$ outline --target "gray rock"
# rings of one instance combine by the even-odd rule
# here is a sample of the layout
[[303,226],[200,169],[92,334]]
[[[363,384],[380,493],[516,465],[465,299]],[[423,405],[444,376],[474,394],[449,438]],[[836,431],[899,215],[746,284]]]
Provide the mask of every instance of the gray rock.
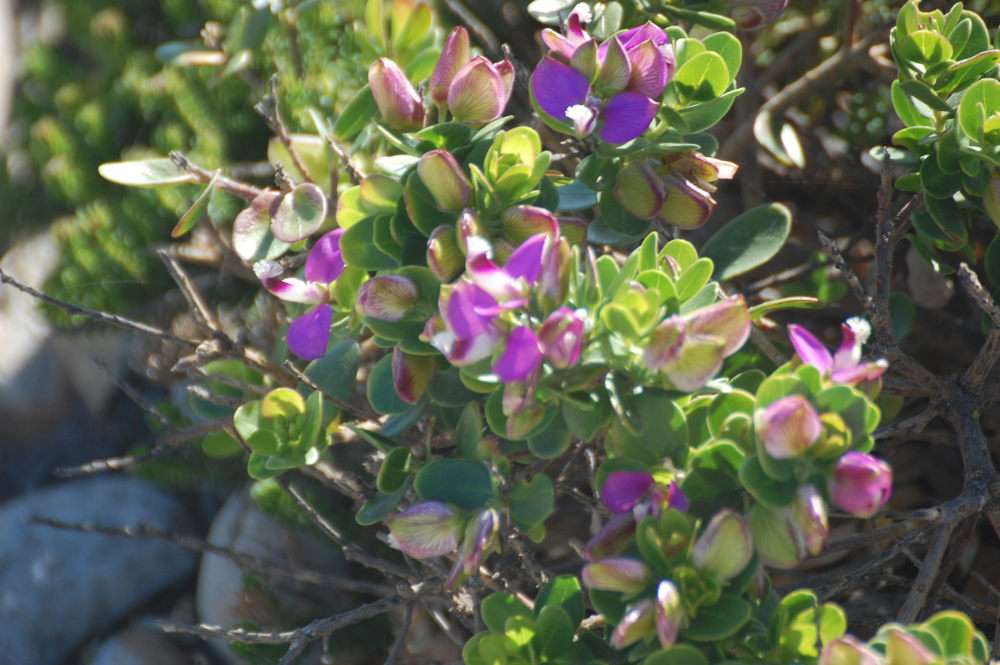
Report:
[[117,526],[145,524],[162,530],[185,531],[190,522],[182,506],[167,494],[131,478],[104,476],[70,482],[33,492],[0,507],[0,627],[0,651],[4,662],[38,665],[57,665],[87,639],[110,628],[130,610],[193,571],[197,559],[193,553],[159,539],[135,538],[68,531],[31,523],[33,518],[52,518],[67,522]]
[[[266,630],[295,627],[287,625],[288,616],[320,615],[344,608],[328,590],[319,590],[324,598],[317,598],[318,588],[283,582],[281,588],[247,586],[245,573],[229,559],[213,554],[205,554],[200,565],[196,598],[197,614],[203,623],[230,628],[249,623]],[[246,491],[230,496],[214,520],[208,538],[210,543],[253,556],[261,561],[343,575],[345,567],[343,557],[329,545],[307,534],[285,527],[257,508]],[[244,661],[222,642],[213,641],[211,646],[220,659],[235,665],[243,665]],[[309,654],[301,662],[308,663],[317,662],[318,658],[311,660]]]

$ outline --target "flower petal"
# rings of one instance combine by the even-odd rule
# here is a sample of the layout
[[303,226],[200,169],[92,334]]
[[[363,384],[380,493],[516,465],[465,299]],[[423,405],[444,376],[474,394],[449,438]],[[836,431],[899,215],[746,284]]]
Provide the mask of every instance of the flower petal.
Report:
[[323,357],[327,348],[332,320],[332,308],[324,302],[310,312],[297,318],[289,325],[286,335],[286,341],[290,350],[298,356],[306,360],[311,360]]
[[318,240],[310,251],[305,264],[305,276],[308,281],[328,284],[336,280],[344,270],[345,264],[342,257],[339,243],[344,230],[339,228],[325,234]]
[[532,94],[540,109],[558,121],[565,121],[567,109],[571,106],[585,103],[589,89],[589,82],[584,74],[546,55],[534,70],[530,82]]
[[542,360],[542,352],[537,338],[534,332],[527,326],[518,326],[511,332],[506,341],[504,351],[494,365],[493,370],[500,380],[506,383],[521,381],[530,375],[540,364]]
[[448,93],[448,106],[457,121],[478,125],[487,123],[499,117],[507,100],[507,88],[500,74],[491,62],[482,56],[477,56],[462,67],[455,75]]
[[620,514],[630,511],[646,494],[655,482],[650,473],[634,471],[617,471],[611,473],[605,481],[601,489],[601,498],[606,507],[614,514]]
[[803,327],[796,324],[788,324],[788,331],[790,340],[801,360],[805,363],[819,369],[821,373],[825,373],[832,367],[833,357],[823,344]]
[[656,114],[659,104],[646,96],[630,92],[623,92],[613,96],[603,107],[601,115],[602,126],[598,133],[598,137],[602,140],[609,143],[624,143],[636,138],[646,131]]

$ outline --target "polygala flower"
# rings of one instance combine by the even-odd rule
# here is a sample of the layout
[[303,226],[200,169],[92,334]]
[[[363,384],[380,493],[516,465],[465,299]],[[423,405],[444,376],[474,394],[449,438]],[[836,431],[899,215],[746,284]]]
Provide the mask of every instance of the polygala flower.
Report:
[[768,455],[775,459],[788,459],[801,456],[817,441],[823,432],[823,425],[818,413],[809,401],[801,395],[795,394],[780,398],[755,414],[755,428],[759,439]]
[[892,480],[892,471],[890,466],[882,460],[871,455],[850,450],[835,464],[828,482],[831,500],[840,508],[858,517],[867,518],[873,516],[888,500],[891,494]]
[[662,580],[657,587],[655,599],[645,598],[627,606],[624,616],[611,635],[610,642],[616,649],[623,649],[654,633],[663,649],[669,649],[674,643],[686,619],[680,594],[675,584],[669,580]]
[[657,483],[650,473],[635,471],[616,471],[609,474],[601,489],[601,498],[606,507],[615,515],[631,512],[635,515],[637,521],[649,514],[657,517],[662,510],[673,508],[683,512],[688,506],[687,500],[677,484],[672,481],[666,486]]
[[530,82],[533,103],[541,118],[554,129],[584,137],[596,130],[598,138],[609,143],[624,143],[638,137],[649,127],[659,107],[658,99],[677,66],[666,32],[651,23],[614,35],[599,46],[582,28],[578,14],[574,13],[570,18],[565,38],[550,30],[543,32],[543,41],[552,49],[535,69]]
[[500,117],[508,102],[513,88],[514,76],[513,64],[507,59],[494,64],[482,56],[476,56],[458,70],[451,82],[447,98],[448,107],[453,117],[457,121],[473,125],[483,125]]
[[861,348],[871,334],[871,328],[868,322],[858,317],[853,317],[842,323],[842,343],[835,354],[831,354],[824,345],[804,328],[793,323],[788,326],[790,340],[798,355],[804,363],[814,366],[836,383],[854,385],[862,381],[874,381],[884,373],[888,366],[887,362],[883,359],[870,362],[861,362]]
[[369,72],[369,84],[378,109],[389,126],[400,131],[415,131],[423,126],[425,111],[422,99],[399,66],[388,58],[379,58],[371,66]]
[[332,309],[328,303],[330,298],[330,286],[342,273],[345,266],[339,244],[344,229],[335,229],[318,239],[307,257],[304,272],[305,279],[280,277],[281,269],[278,263],[267,261],[260,261],[253,265],[255,273],[267,290],[281,299],[288,301],[316,305],[314,309],[292,321],[286,334],[286,342],[292,352],[303,359],[310,360],[322,357],[326,351],[332,319]]
[[452,589],[462,581],[476,573],[483,559],[496,545],[497,536],[499,529],[499,515],[495,509],[489,508],[480,512],[467,522],[458,556],[447,580],[445,586]]
[[406,316],[412,309],[417,297],[417,289],[413,281],[402,275],[378,275],[363,283],[358,290],[355,307],[359,314],[378,320],[390,322],[397,322]]

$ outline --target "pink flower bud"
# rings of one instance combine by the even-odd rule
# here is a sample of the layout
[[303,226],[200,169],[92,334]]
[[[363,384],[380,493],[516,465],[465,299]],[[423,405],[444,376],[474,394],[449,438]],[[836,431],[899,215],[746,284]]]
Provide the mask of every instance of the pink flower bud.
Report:
[[663,649],[668,649],[674,644],[686,618],[679,591],[673,582],[669,580],[664,580],[658,585],[656,597],[656,611],[655,624],[657,637]]
[[364,283],[359,287],[357,296],[356,309],[361,315],[384,321],[393,322],[399,321],[410,312],[417,297],[417,289],[413,282],[407,277],[400,275],[379,275]]
[[543,208],[529,205],[519,205],[507,208],[501,215],[504,234],[514,245],[519,245],[532,236],[543,233],[558,237],[560,229],[559,223],[551,212]]
[[789,459],[801,456],[815,443],[822,433],[823,429],[819,414],[806,398],[796,393],[779,399],[772,403],[765,409],[756,414],[756,432],[767,454],[774,459]]
[[610,639],[611,645],[620,650],[631,645],[650,634],[655,628],[656,607],[651,599],[644,599],[627,607],[625,614],[620,622],[615,628]]
[[851,635],[847,634],[825,644],[819,658],[818,665],[882,665],[883,661],[882,656],[872,648]]
[[417,166],[417,171],[421,180],[431,194],[438,208],[447,212],[459,212],[469,203],[470,184],[462,168],[451,153],[443,149],[436,149],[424,154],[420,159]]
[[427,242],[427,266],[441,282],[448,282],[463,270],[465,262],[463,254],[459,247],[454,227],[444,225],[434,228]]
[[714,210],[716,203],[710,192],[687,180],[673,176],[665,176],[663,182],[666,192],[665,201],[657,217],[682,229],[694,229],[703,225]]
[[457,121],[475,125],[485,124],[499,117],[505,108],[512,88],[513,78],[513,65],[506,60],[495,65],[482,56],[476,56],[458,70],[451,83],[447,98],[449,110]]
[[636,521],[631,513],[622,513],[614,516],[608,521],[598,534],[589,541],[583,552],[583,558],[589,561],[593,561],[621,554],[630,541],[636,530]]
[[571,310],[566,307],[561,307],[548,316],[538,331],[538,339],[545,356],[553,366],[559,369],[564,369],[576,364],[579,358],[583,339],[584,323],[586,314],[585,310]]
[[937,656],[914,635],[897,629],[889,630],[886,646],[886,654],[885,665],[929,665],[942,662],[941,658]]
[[753,542],[749,527],[742,516],[729,509],[723,509],[714,515],[708,525],[693,545],[692,554],[695,567],[700,571],[723,583],[733,578],[748,565],[753,555]]
[[613,192],[616,199],[620,205],[633,215],[641,219],[651,219],[661,212],[666,197],[666,193],[659,177],[655,172],[652,160],[646,159],[632,160],[618,171]]
[[622,557],[612,557],[589,563],[584,566],[581,572],[581,577],[585,585],[592,589],[630,593],[637,593],[643,590],[652,579],[653,574],[649,566],[640,560]]
[[416,404],[425,393],[436,371],[437,365],[435,358],[430,356],[408,354],[404,352],[398,346],[393,348],[392,370],[394,385],[397,393],[402,400],[410,404]]
[[460,551],[445,586],[452,589],[463,580],[477,572],[484,556],[491,551],[495,545],[499,528],[499,515],[495,509],[490,508],[482,511],[467,523]]
[[470,59],[470,42],[467,30],[461,26],[457,26],[448,36],[437,63],[431,75],[429,82],[430,93],[435,103],[442,106],[446,103],[450,86],[456,74]]
[[818,490],[812,484],[800,486],[797,490],[791,509],[791,517],[796,536],[801,541],[801,545],[806,552],[815,556],[821,553],[826,543],[829,532],[826,505]]
[[892,471],[890,466],[882,460],[871,455],[850,450],[837,462],[828,481],[831,499],[838,507],[856,516],[865,518],[873,516],[888,500],[891,494],[892,482]]
[[757,29],[765,26],[776,20],[785,10],[788,0],[730,0],[728,3],[730,16],[741,29]]
[[433,501],[419,503],[399,514],[388,522],[392,542],[405,553],[416,558],[428,558],[442,555],[455,551],[458,546],[458,537],[462,526],[463,518],[445,504]]
[[384,119],[392,128],[402,131],[413,131],[421,128],[424,121],[425,111],[422,99],[399,66],[387,58],[379,58],[371,66],[369,72],[370,87],[377,106]]

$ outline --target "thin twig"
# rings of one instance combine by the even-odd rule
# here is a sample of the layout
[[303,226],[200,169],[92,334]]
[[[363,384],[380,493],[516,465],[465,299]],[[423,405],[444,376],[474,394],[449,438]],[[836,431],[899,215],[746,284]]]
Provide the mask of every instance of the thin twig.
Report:
[[959,264],[958,273],[961,284],[980,310],[988,316],[993,324],[986,341],[969,367],[963,375],[961,382],[965,389],[976,395],[980,392],[1000,356],[1000,309],[980,282],[975,272],[971,270],[967,264],[963,262]]
[[29,286],[0,269],[0,284],[8,284],[21,291],[39,300],[57,307],[69,315],[81,315],[101,323],[105,323],[181,345],[193,348],[199,344],[194,341],[180,338],[169,332],[151,325],[131,320],[125,317],[78,306],[53,297]]
[[916,620],[924,606],[932,584],[936,578],[943,558],[947,549],[954,526],[954,523],[944,523],[939,528],[933,543],[930,549],[925,556],[919,572],[903,605],[898,614],[897,620],[904,624],[910,624]]
[[407,604],[403,625],[399,628],[399,633],[383,665],[392,665],[398,656],[406,642],[412,620],[414,608],[414,603]]
[[220,639],[230,642],[241,642],[249,644],[288,644],[297,640],[314,641],[343,627],[354,624],[392,609],[411,600],[395,593],[387,597],[334,616],[314,621],[302,627],[291,630],[265,632],[248,630],[240,628],[226,629],[214,625],[202,624],[189,624],[168,620],[157,620],[156,624],[163,632],[188,634],[208,639]]
[[476,36],[492,59],[497,59],[502,55],[499,41],[491,29],[482,21],[460,0],[443,0],[449,10],[459,17],[461,23],[469,28]]
[[279,103],[277,91],[277,73],[270,78],[270,92],[254,108],[265,120],[271,130],[288,150],[295,166],[307,181],[316,184],[308,168],[302,159],[293,143],[280,113]]
[[178,286],[198,324],[204,332],[214,335],[222,334],[222,328],[208,307],[186,272],[173,255],[161,249],[156,251],[157,254]]
[[[225,176],[221,175],[216,180],[216,187],[226,192],[250,202],[262,193],[261,189],[247,183],[241,182]],[[206,184],[212,181],[214,173],[192,162],[182,153],[174,150],[170,155],[171,160],[181,169],[195,176],[199,181]]]
[[232,561],[248,574],[264,577],[282,577],[297,582],[346,591],[379,596],[392,594],[395,589],[386,585],[372,583],[264,560],[256,556],[216,545],[192,536],[165,531],[146,525],[110,527],[85,523],[76,524],[50,518],[34,517],[32,523],[68,530],[114,536],[149,538],[167,541],[196,552],[213,554]]

